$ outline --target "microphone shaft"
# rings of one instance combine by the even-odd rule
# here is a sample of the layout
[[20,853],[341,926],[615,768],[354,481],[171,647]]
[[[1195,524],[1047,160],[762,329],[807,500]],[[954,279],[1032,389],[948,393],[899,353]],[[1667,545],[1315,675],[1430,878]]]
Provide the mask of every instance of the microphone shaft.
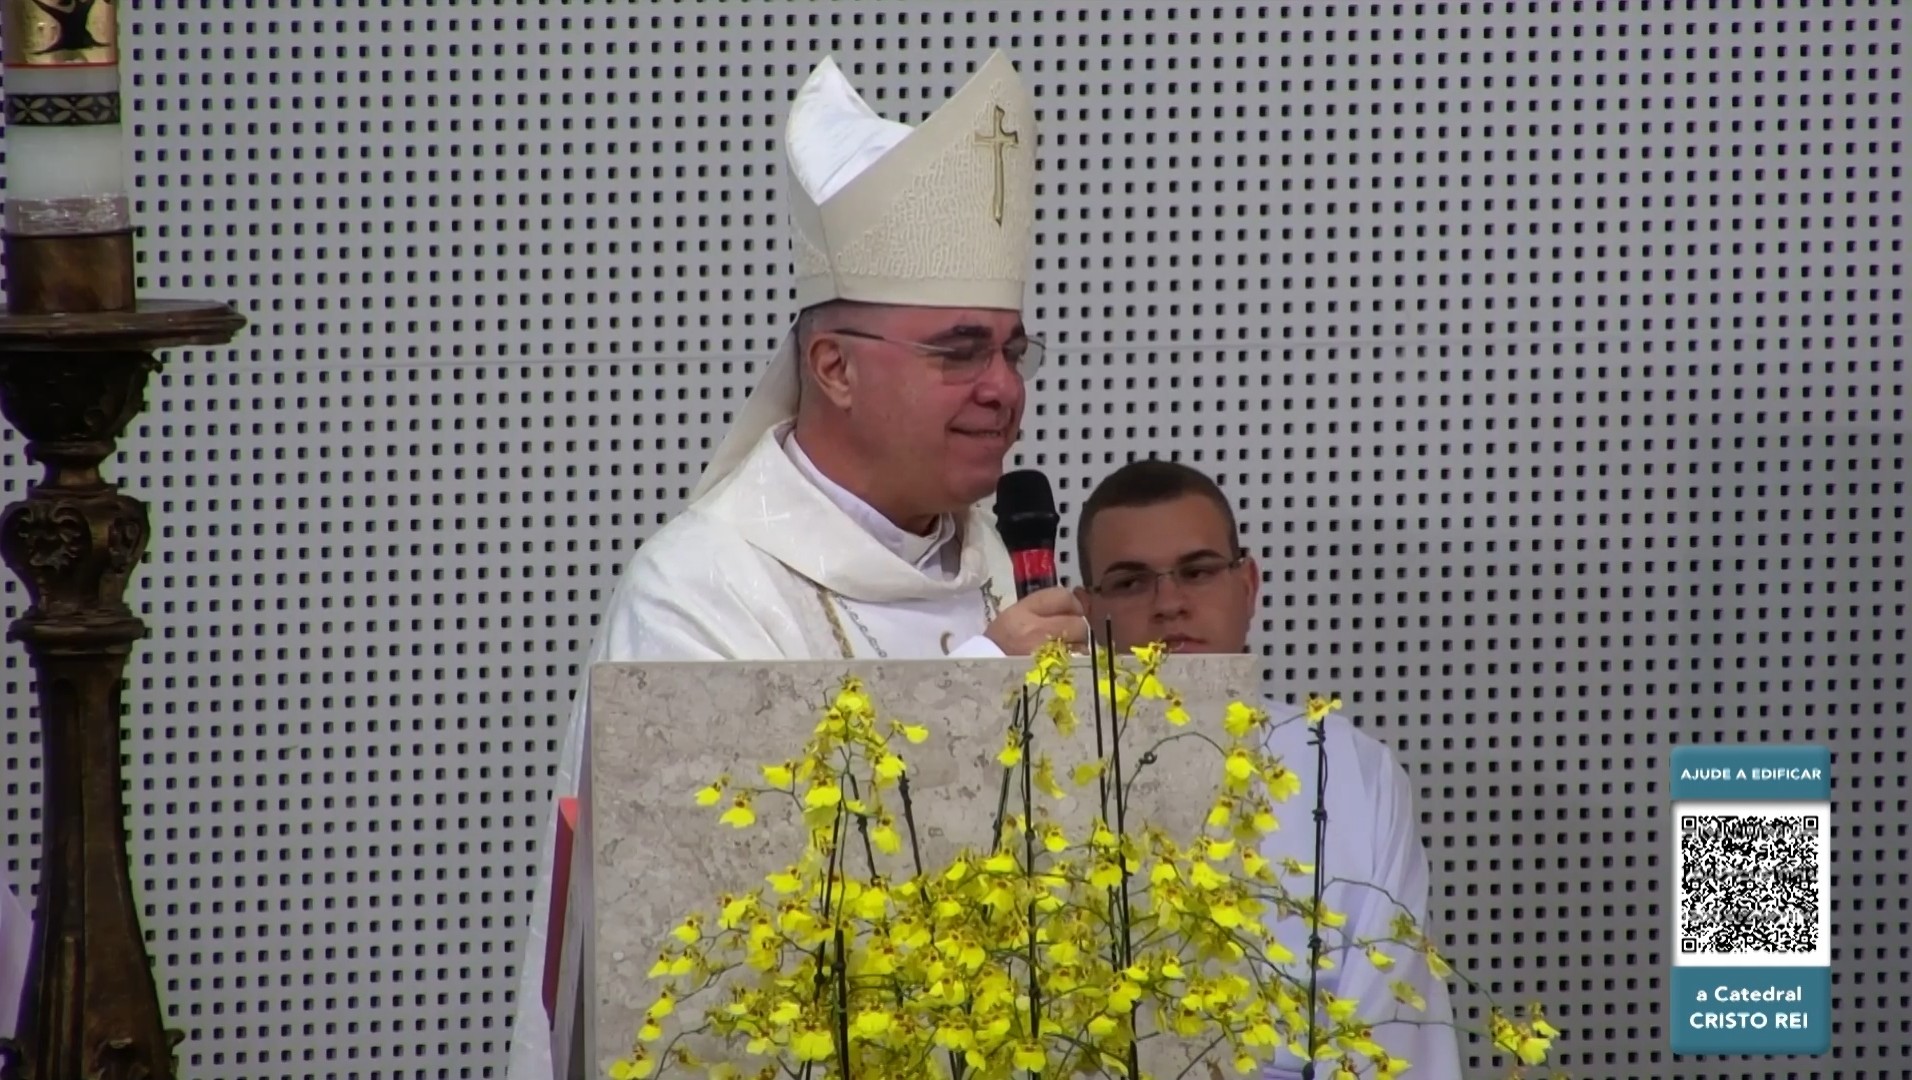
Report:
[[1044,548],[1033,548],[1010,552],[1019,600],[1033,593],[1059,584],[1055,566],[1055,556],[1052,550]]

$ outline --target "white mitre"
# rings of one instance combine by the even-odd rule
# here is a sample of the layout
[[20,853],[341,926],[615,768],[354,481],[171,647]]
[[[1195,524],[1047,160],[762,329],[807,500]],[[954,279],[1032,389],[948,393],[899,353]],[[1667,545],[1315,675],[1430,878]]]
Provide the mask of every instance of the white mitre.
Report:
[[[836,299],[899,305],[1021,310],[1034,239],[1036,121],[1031,98],[1008,57],[995,51],[957,94],[915,128],[879,117],[857,93],[831,58],[820,62],[795,96],[786,127],[791,230],[799,309]],[[800,382],[794,324],[691,495],[694,503],[729,476],[769,431],[795,415]]]

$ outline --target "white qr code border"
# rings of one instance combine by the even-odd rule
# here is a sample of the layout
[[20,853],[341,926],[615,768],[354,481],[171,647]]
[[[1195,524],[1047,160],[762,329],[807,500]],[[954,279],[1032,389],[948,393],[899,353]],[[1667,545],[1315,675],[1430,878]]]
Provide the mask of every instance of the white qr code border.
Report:
[[[1681,801],[1673,803],[1670,824],[1672,858],[1671,864],[1673,903],[1670,915],[1669,951],[1675,967],[1803,967],[1831,967],[1831,802],[1732,801]],[[1810,953],[1785,954],[1758,952],[1719,954],[1688,954],[1681,947],[1682,916],[1692,902],[1684,889],[1683,822],[1686,817],[1723,815],[1773,817],[1817,816],[1816,851],[1818,902],[1816,948]]]

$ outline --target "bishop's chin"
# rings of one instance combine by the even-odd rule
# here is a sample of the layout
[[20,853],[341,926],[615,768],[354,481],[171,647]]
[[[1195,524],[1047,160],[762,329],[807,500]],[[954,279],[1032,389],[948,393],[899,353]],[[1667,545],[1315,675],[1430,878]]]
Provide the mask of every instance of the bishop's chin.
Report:
[[959,505],[972,506],[990,499],[996,492],[1002,471],[1000,466],[993,468],[983,466],[973,470],[965,470],[951,473],[948,477],[949,486]]

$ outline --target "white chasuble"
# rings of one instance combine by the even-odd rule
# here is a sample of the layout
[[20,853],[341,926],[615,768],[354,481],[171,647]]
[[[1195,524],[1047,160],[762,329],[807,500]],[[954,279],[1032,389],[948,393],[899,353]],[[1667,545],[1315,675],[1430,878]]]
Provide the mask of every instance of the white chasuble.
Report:
[[[991,514],[979,507],[946,524],[947,539],[915,538],[922,549],[919,566],[886,544],[856,512],[875,513],[857,503],[841,506],[793,460],[801,451],[784,446],[789,424],[773,428],[725,481],[644,543],[618,582],[580,681],[553,786],[556,799],[575,794],[579,801],[561,964],[582,976],[582,986],[567,978],[560,987],[555,1017],[546,1020],[541,1001],[545,965],[528,959],[520,979],[519,1013],[508,1076],[513,1080],[549,1080],[567,1042],[589,1058],[594,1029],[591,878],[589,669],[599,662],[640,661],[980,657],[1003,655],[983,633],[999,610],[1014,602],[1014,571]],[[548,853],[541,861],[525,957],[544,956],[555,868]]]
[[618,586],[603,622],[599,660],[747,660],[1001,655],[986,640],[978,641],[996,610],[1013,599],[1013,570],[990,513],[979,507],[943,525],[943,537],[910,537],[813,471],[789,437],[788,422],[769,431],[736,472],[643,545]]

